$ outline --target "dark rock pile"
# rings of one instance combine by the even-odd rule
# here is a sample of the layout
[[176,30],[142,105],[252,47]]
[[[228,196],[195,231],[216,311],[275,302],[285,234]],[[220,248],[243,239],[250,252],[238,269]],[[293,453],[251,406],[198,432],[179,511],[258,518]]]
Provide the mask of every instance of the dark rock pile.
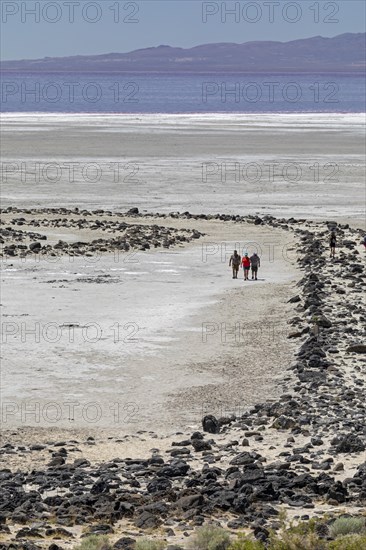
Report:
[[[113,214],[105,211],[81,212],[84,217],[80,218],[66,217],[54,217],[61,213],[68,216],[75,214],[75,211],[64,211],[64,209],[17,210],[18,213],[31,214],[32,218],[28,220],[22,216],[13,218],[8,222],[1,222],[0,233],[0,242],[2,246],[0,257],[14,256],[25,257],[30,255],[47,256],[58,256],[62,255],[75,256],[91,256],[102,253],[115,252],[142,251],[159,247],[168,248],[190,242],[204,235],[195,229],[177,229],[164,226],[126,223],[117,218],[123,214]],[[52,228],[64,228],[87,229],[91,231],[100,231],[113,234],[112,238],[100,238],[69,243],[61,240],[55,245],[42,242],[47,240],[47,236],[34,232],[16,228],[20,226],[24,226]],[[102,217],[113,216],[112,220],[87,219],[87,216],[100,214]],[[52,218],[40,218],[40,214],[53,214]],[[7,208],[1,212],[7,214],[11,209]]]

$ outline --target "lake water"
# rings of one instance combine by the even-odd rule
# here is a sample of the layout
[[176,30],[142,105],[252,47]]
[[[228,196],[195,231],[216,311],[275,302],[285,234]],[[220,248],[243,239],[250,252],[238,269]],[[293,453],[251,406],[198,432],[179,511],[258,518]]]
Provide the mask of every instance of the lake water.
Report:
[[365,111],[365,80],[363,75],[329,74],[281,74],[189,75],[97,74],[59,73],[39,74],[2,72],[1,94],[2,112],[127,113],[269,113],[320,112],[360,113]]

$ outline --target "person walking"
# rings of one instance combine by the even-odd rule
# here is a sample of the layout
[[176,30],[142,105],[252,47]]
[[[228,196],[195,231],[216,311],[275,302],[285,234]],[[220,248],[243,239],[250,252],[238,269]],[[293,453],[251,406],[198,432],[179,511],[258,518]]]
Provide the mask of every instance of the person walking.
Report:
[[336,234],[334,230],[332,230],[330,237],[330,242],[329,240],[330,248],[330,257],[334,259],[335,257],[335,250],[337,242]]
[[248,255],[248,253],[246,253],[243,258],[242,261],[242,265],[244,272],[244,280],[248,280],[249,271],[250,267],[250,259]]
[[252,280],[257,280],[258,269],[260,266],[260,259],[257,253],[253,253],[253,254],[250,258],[251,269],[252,275]]
[[229,263],[229,266],[232,266],[233,279],[237,279],[238,277],[238,273],[241,262],[241,258],[237,251],[238,250],[234,250],[234,253],[231,255]]

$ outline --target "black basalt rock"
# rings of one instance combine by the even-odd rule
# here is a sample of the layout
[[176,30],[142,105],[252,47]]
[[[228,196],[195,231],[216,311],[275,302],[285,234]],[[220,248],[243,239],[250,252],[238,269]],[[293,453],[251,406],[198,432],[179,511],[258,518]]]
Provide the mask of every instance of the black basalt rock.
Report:
[[212,415],[206,415],[202,420],[202,426],[204,431],[209,433],[216,434],[220,432],[218,420]]

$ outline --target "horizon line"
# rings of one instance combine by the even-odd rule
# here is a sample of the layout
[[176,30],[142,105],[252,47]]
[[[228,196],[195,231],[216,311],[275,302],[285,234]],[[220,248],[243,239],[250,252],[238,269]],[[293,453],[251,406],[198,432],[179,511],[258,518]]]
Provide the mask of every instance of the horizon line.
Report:
[[152,50],[162,48],[166,48],[184,50],[190,50],[204,46],[219,45],[223,44],[230,45],[228,44],[239,46],[247,44],[260,43],[266,43],[289,44],[293,42],[304,41],[319,38],[326,40],[330,40],[345,35],[366,35],[366,32],[345,32],[330,37],[319,35],[312,35],[305,38],[298,38],[286,41],[276,40],[252,40],[244,42],[212,42],[202,43],[187,47],[177,46],[173,46],[165,44],[161,44],[156,46],[149,46],[121,52],[109,51],[110,52],[87,54],[78,54],[68,55],[50,56],[46,55],[40,58],[2,59],[0,57],[0,64],[5,63],[29,61],[43,61],[47,59],[51,60],[67,58],[71,58],[96,57],[108,55],[126,55],[128,54],[146,50]]

